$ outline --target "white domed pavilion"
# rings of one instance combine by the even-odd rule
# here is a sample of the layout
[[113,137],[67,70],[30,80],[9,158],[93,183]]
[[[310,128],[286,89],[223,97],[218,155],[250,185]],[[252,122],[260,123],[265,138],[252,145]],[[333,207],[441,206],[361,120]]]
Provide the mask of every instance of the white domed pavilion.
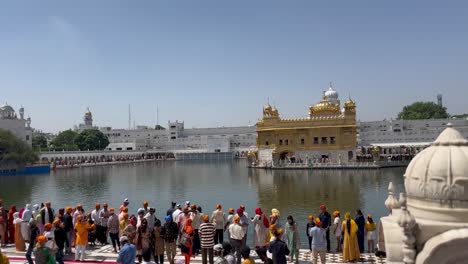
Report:
[[468,141],[455,129],[449,125],[430,146],[415,156],[407,168],[405,174],[405,188],[406,194],[402,194],[399,203],[393,203],[393,184],[389,188],[390,194],[386,204],[392,215],[382,218],[380,224],[379,248],[387,253],[387,263],[415,263],[419,264],[468,263],[468,251],[464,250],[468,242]]

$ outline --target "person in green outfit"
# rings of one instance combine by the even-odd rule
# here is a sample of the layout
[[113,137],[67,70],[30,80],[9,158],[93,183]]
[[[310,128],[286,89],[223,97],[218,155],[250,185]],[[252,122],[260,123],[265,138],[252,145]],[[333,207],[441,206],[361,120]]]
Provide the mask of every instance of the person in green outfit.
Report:
[[285,225],[285,241],[290,251],[290,261],[295,261],[297,264],[299,261],[299,255],[300,237],[298,231],[298,226],[291,215],[290,214],[287,218],[287,222]]

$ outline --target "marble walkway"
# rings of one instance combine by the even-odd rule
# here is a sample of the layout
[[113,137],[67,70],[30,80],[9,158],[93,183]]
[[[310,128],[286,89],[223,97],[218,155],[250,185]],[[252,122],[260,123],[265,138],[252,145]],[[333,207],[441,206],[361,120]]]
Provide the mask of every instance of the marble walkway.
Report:
[[[98,246],[92,249],[88,247],[85,262],[90,264],[99,263],[103,264],[110,263],[116,263],[117,254],[112,252],[112,247],[108,245],[102,247]],[[25,252],[16,252],[14,246],[7,246],[6,248],[2,248],[2,252],[8,256],[10,260],[10,263],[27,263],[25,256]],[[377,257],[373,254],[369,254],[361,254],[361,257],[357,263],[383,264],[386,263],[386,259]],[[326,263],[344,263],[340,253],[328,253],[326,257]],[[308,250],[302,249],[299,256],[300,263],[312,263],[312,257]],[[176,264],[184,264],[184,257],[178,252],[176,259]],[[73,261],[74,255],[68,255],[64,258],[66,263],[83,263]],[[197,264],[202,263],[201,255],[191,259],[191,263]],[[256,263],[262,263],[253,249],[251,255],[254,259]],[[321,263],[319,259],[319,263]]]

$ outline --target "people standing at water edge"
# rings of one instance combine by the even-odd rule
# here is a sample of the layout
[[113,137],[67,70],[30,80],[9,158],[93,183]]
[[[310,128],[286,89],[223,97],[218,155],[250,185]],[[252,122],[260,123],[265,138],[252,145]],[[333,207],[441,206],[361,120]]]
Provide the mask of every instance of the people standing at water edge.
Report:
[[134,245],[130,243],[128,243],[128,238],[125,236],[121,236],[123,237],[120,237],[119,241],[122,245],[122,249],[120,251],[117,259],[117,263],[126,264],[134,264],[135,262],[136,253],[136,249]]
[[122,220],[119,223],[119,237],[123,236],[124,235],[124,231],[126,227],[130,224],[129,217],[127,213],[125,213]]
[[95,204],[95,208],[91,213],[91,218],[94,223],[94,224],[96,227],[96,232],[95,230],[96,235],[96,239],[100,242],[102,241],[102,237],[101,239],[102,233],[102,227],[100,215],[101,209],[101,207],[99,203],[97,203]]
[[230,240],[229,230],[229,226],[233,223],[233,218],[235,214],[234,208],[229,208],[228,211],[228,215],[227,220],[225,226],[225,230],[227,233],[228,240]]
[[109,210],[108,209],[108,205],[107,203],[103,203],[103,209],[99,212],[100,224],[101,224],[100,229],[97,233],[97,237],[99,242],[103,245],[107,244],[108,221],[110,214]]
[[216,230],[215,240],[214,243],[217,244],[222,244],[224,240],[223,238],[224,234],[224,231],[226,223],[226,216],[223,210],[222,211],[222,207],[221,203],[216,205],[216,210],[214,210],[211,217],[211,221],[214,223]]
[[246,215],[243,208],[242,210],[243,205],[240,206],[242,207],[237,210],[237,215],[238,215],[240,220],[239,224],[242,226],[244,234],[244,236],[242,240],[242,246],[244,246],[246,245],[247,237],[248,226],[249,226],[251,220],[249,219],[247,213]]
[[237,262],[235,263],[240,264],[241,262],[241,250],[243,243],[243,239],[245,235],[245,233],[244,229],[240,224],[240,219],[239,215],[237,215],[233,217],[233,222],[229,227],[229,231],[231,243],[234,252],[236,257]]
[[129,243],[135,244],[136,231],[136,227],[137,221],[135,215],[131,215],[129,219],[129,224],[124,228],[122,236],[126,236],[128,240]]
[[14,220],[13,221],[15,233],[14,237],[15,241],[16,251],[22,252],[25,251],[26,248],[24,239],[21,233],[21,230],[22,220],[19,216],[19,212],[15,212],[13,215]]
[[307,234],[309,245],[309,249],[311,253],[312,251],[312,237],[310,236],[310,232],[313,227],[315,227],[315,218],[311,215],[309,215],[308,218],[308,222],[306,226],[306,236]]
[[179,229],[181,233],[180,232],[180,237],[182,236],[185,225],[187,223],[187,219],[189,219],[189,211],[188,206],[185,206],[183,209],[182,214],[181,212],[177,218],[177,222]]
[[319,218],[322,224],[322,229],[323,227],[326,231],[327,248],[327,252],[330,252],[331,247],[330,244],[330,233],[331,217],[330,213],[327,211],[327,207],[325,205],[321,205],[320,207],[320,211]]
[[187,217],[185,225],[183,227],[182,234],[180,238],[180,243],[181,251],[184,256],[185,260],[185,264],[189,264],[190,263],[190,259],[192,255],[192,249],[193,243],[194,231],[192,225],[192,221],[189,217],[188,219]]
[[149,213],[149,206],[148,208],[149,204],[148,201],[144,201],[142,205],[143,205],[144,215],[146,216],[147,213]]
[[15,243],[15,225],[13,224],[14,218],[14,214],[17,212],[16,207],[15,205],[11,205],[8,214],[7,224],[8,236],[8,242],[11,243]]
[[157,263],[163,264],[164,258],[164,249],[165,245],[163,236],[162,235],[162,229],[161,222],[158,218],[155,222],[155,226],[153,232],[154,239],[155,241],[153,250],[154,252],[154,259],[157,264],[159,264]]
[[174,223],[178,224],[178,218],[179,214],[183,213],[182,212],[181,208],[182,208],[180,204],[177,204],[176,208],[172,214],[171,217],[172,215],[173,221]]
[[66,233],[63,227],[63,223],[61,223],[59,219],[55,219],[57,220],[54,220],[54,238],[56,246],[57,246],[56,259],[59,264],[63,264],[63,260],[64,254],[65,243],[67,239],[66,237]]
[[26,242],[29,242],[29,222],[32,217],[32,208],[30,204],[26,204],[23,213],[21,217],[22,218],[21,231],[23,238]]
[[287,262],[286,256],[290,255],[290,251],[287,245],[281,238],[283,232],[284,231],[280,228],[277,229],[272,232],[274,236],[272,241],[270,242],[268,250],[272,254],[273,262],[276,264],[286,264]]
[[145,249],[150,248],[150,238],[151,234],[149,230],[148,223],[146,219],[143,219],[140,226],[136,228],[138,229],[137,230],[135,239],[137,251],[137,257],[140,264],[142,261],[142,253]]
[[365,224],[366,237],[368,241],[368,253],[374,253],[375,251],[374,243],[376,226],[375,222],[374,222],[372,217],[369,213],[367,216],[367,220]]
[[33,251],[36,244],[36,240],[37,238],[40,234],[40,232],[36,222],[34,219],[31,219],[29,223],[30,227],[30,236],[29,240],[30,242],[28,246],[28,249],[26,254],[26,258],[29,264],[34,264],[32,257]]
[[174,262],[176,251],[176,244],[179,233],[179,230],[177,224],[173,221],[172,216],[173,215],[167,215],[165,218],[165,223],[161,230],[161,233],[163,237],[164,241],[166,254],[169,262],[170,264],[174,264]]
[[167,217],[167,215],[172,216],[173,212],[176,210],[175,206],[176,208],[176,204],[175,202],[171,202],[171,207],[167,210],[166,215]]
[[47,223],[52,223],[54,219],[54,215],[55,215],[54,211],[51,206],[51,202],[49,201],[45,203],[45,207],[42,209],[41,214],[42,224],[44,225]]
[[119,230],[119,222],[118,217],[115,213],[115,212],[114,208],[110,208],[109,212],[110,214],[107,225],[108,226],[108,230],[111,241],[113,247],[114,253],[117,253],[117,245],[119,250],[120,250]]
[[83,217],[82,215],[78,215],[76,221],[77,221],[75,225],[76,238],[75,245],[75,260],[77,260],[84,261],[86,248],[88,241],[88,232],[90,228],[90,226],[88,222],[87,221],[83,221]]
[[193,254],[196,255],[200,254],[201,244],[200,242],[199,229],[202,222],[202,217],[201,213],[197,210],[197,206],[194,204],[191,205],[191,210],[189,214],[189,216],[192,221],[192,225],[194,229],[194,235],[193,246],[192,251],[193,249]]
[[290,261],[294,261],[295,258],[295,261],[297,264],[299,260],[299,252],[300,240],[298,230],[298,226],[291,215],[290,214],[287,218],[287,222],[285,225],[285,231],[284,233],[285,237],[285,241],[290,251]]
[[254,226],[254,234],[253,238],[255,250],[257,250],[260,248],[265,248],[267,239],[269,223],[266,217],[262,211],[261,208],[256,208],[255,211],[255,215],[253,219],[252,218],[252,222]]
[[354,261],[358,260],[360,255],[359,247],[357,237],[358,228],[355,222],[351,217],[351,215],[349,212],[345,214],[345,219],[342,223],[343,241],[343,259],[345,262]]
[[73,228],[74,230],[73,223],[71,213],[72,213],[72,209],[71,207],[67,207],[65,211],[64,218],[64,223],[63,221],[64,226],[64,230],[66,235],[66,239],[65,252],[67,254],[71,254],[72,252],[71,248],[72,238]]
[[364,248],[365,227],[365,223],[366,221],[361,210],[359,208],[356,212],[355,221],[358,227],[358,231],[357,235],[359,248],[359,251],[363,253],[365,249]]
[[280,214],[279,210],[278,210],[275,208],[274,207],[271,211],[270,220],[270,224],[277,225],[275,226],[280,227],[279,220]]
[[334,222],[333,229],[333,234],[336,239],[337,243],[337,245],[336,252],[340,252],[342,250],[341,247],[341,242],[342,232],[341,227],[340,212],[338,211],[334,211],[333,213],[334,219],[333,224]]
[[118,214],[119,213],[120,214],[122,212],[123,208],[127,208],[129,204],[130,203],[128,198],[125,198],[122,204],[119,208]]
[[76,225],[77,221],[77,217],[81,215],[82,216],[84,216],[83,213],[84,210],[81,209],[83,209],[81,204],[78,204],[76,207],[76,209],[74,213],[73,214],[73,224]]
[[310,235],[312,238],[312,250],[313,264],[318,263],[318,256],[320,256],[321,263],[324,264],[326,263],[326,248],[327,244],[326,239],[326,230],[322,228],[322,223],[321,223],[319,218],[318,218],[316,219],[315,220],[315,227],[313,227],[310,231]]

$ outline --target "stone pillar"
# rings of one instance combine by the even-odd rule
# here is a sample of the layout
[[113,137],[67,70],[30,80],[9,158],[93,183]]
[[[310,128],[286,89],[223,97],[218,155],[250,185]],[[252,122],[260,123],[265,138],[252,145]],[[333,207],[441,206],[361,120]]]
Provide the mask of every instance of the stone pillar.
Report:
[[416,223],[415,219],[407,209],[406,204],[406,193],[400,193],[400,199],[401,213],[398,222],[399,226],[402,227],[404,235],[403,241],[403,260],[405,264],[414,264],[416,257],[416,252],[415,245],[416,239],[413,232]]

